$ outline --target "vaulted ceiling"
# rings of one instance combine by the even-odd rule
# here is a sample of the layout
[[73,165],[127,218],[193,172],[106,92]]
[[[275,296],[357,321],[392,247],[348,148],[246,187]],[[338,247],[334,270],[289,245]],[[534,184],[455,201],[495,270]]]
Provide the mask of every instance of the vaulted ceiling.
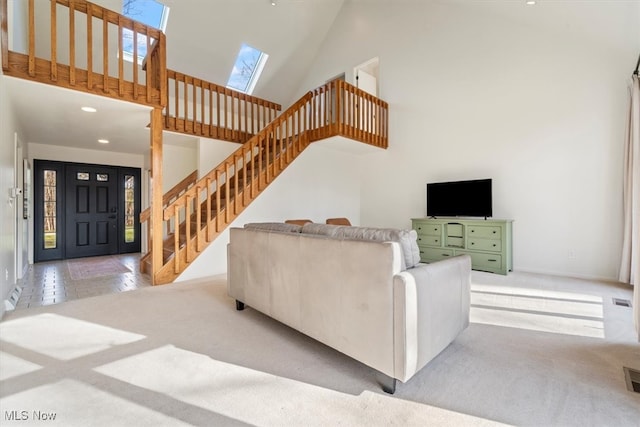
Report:
[[[311,88],[299,88],[315,57],[316,52],[330,29],[345,0],[277,0],[274,7],[269,0],[161,0],[170,10],[166,31],[167,39],[167,65],[171,69],[222,85],[226,84],[242,42],[266,52],[269,57],[253,94],[281,104],[285,108],[292,103],[300,92]],[[8,86],[18,120],[24,129],[23,142],[29,142],[141,154],[148,153],[148,132],[140,123],[148,123],[148,108],[81,93],[10,78]],[[92,0],[97,4],[115,11],[121,11],[123,0]],[[183,143],[190,137],[169,135],[164,139],[170,143]],[[94,116],[80,112],[80,107],[85,105],[93,106],[99,110]],[[109,145],[96,144],[97,137],[111,140]]]

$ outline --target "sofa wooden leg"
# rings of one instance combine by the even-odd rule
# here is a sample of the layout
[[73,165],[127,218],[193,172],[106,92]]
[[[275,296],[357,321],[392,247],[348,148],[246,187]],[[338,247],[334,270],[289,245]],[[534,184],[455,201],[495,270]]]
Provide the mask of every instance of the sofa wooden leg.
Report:
[[240,311],[244,310],[245,306],[245,304],[243,302],[236,300],[236,310]]
[[380,373],[378,376],[379,376],[379,382],[381,386],[383,391],[389,394],[394,394],[396,390],[396,385],[397,381],[396,379]]

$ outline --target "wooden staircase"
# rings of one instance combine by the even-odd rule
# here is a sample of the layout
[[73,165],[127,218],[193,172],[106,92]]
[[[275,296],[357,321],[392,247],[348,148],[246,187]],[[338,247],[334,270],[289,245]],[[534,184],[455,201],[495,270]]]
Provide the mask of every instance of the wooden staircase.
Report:
[[[26,52],[9,51],[9,30],[6,0],[0,0],[0,41],[2,68],[6,75],[153,107],[150,115],[151,171],[153,178],[151,188],[151,208],[141,214],[140,221],[147,231],[149,252],[143,256],[142,269],[151,275],[153,284],[169,283],[181,274],[206,247],[312,142],[335,136],[342,136],[381,148],[388,148],[388,104],[343,81],[333,81],[307,93],[279,116],[280,105],[183,74],[166,68],[166,37],[162,32],[85,0],[15,0],[25,2],[27,11]],[[162,130],[242,143],[241,147],[198,181],[196,171],[163,196],[162,189]],[[126,30],[132,33],[135,58],[139,39],[146,44],[147,54],[141,67],[136,61],[126,63],[122,35]],[[49,24],[37,30],[51,33],[47,44],[36,49],[36,25]],[[107,34],[118,34],[116,45],[110,44]]]

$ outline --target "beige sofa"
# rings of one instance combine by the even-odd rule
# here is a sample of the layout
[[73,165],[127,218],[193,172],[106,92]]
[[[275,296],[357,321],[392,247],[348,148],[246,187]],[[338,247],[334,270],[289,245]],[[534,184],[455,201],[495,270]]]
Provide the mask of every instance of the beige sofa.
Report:
[[236,308],[241,311],[245,304],[369,366],[382,373],[382,388],[389,393],[395,392],[396,380],[406,382],[453,341],[469,324],[470,279],[471,263],[469,256],[461,256],[430,264],[420,264],[415,231],[309,224],[303,226],[277,223],[261,223],[231,229],[228,250],[228,294],[236,300]]

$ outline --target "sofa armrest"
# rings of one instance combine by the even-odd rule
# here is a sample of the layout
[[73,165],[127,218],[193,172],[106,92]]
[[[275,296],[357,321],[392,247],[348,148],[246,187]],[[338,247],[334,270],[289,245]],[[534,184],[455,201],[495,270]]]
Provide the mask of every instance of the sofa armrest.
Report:
[[404,382],[410,378],[449,345],[469,324],[471,258],[467,254],[430,264],[422,264],[412,269],[406,270],[394,276],[394,345],[396,378]]

